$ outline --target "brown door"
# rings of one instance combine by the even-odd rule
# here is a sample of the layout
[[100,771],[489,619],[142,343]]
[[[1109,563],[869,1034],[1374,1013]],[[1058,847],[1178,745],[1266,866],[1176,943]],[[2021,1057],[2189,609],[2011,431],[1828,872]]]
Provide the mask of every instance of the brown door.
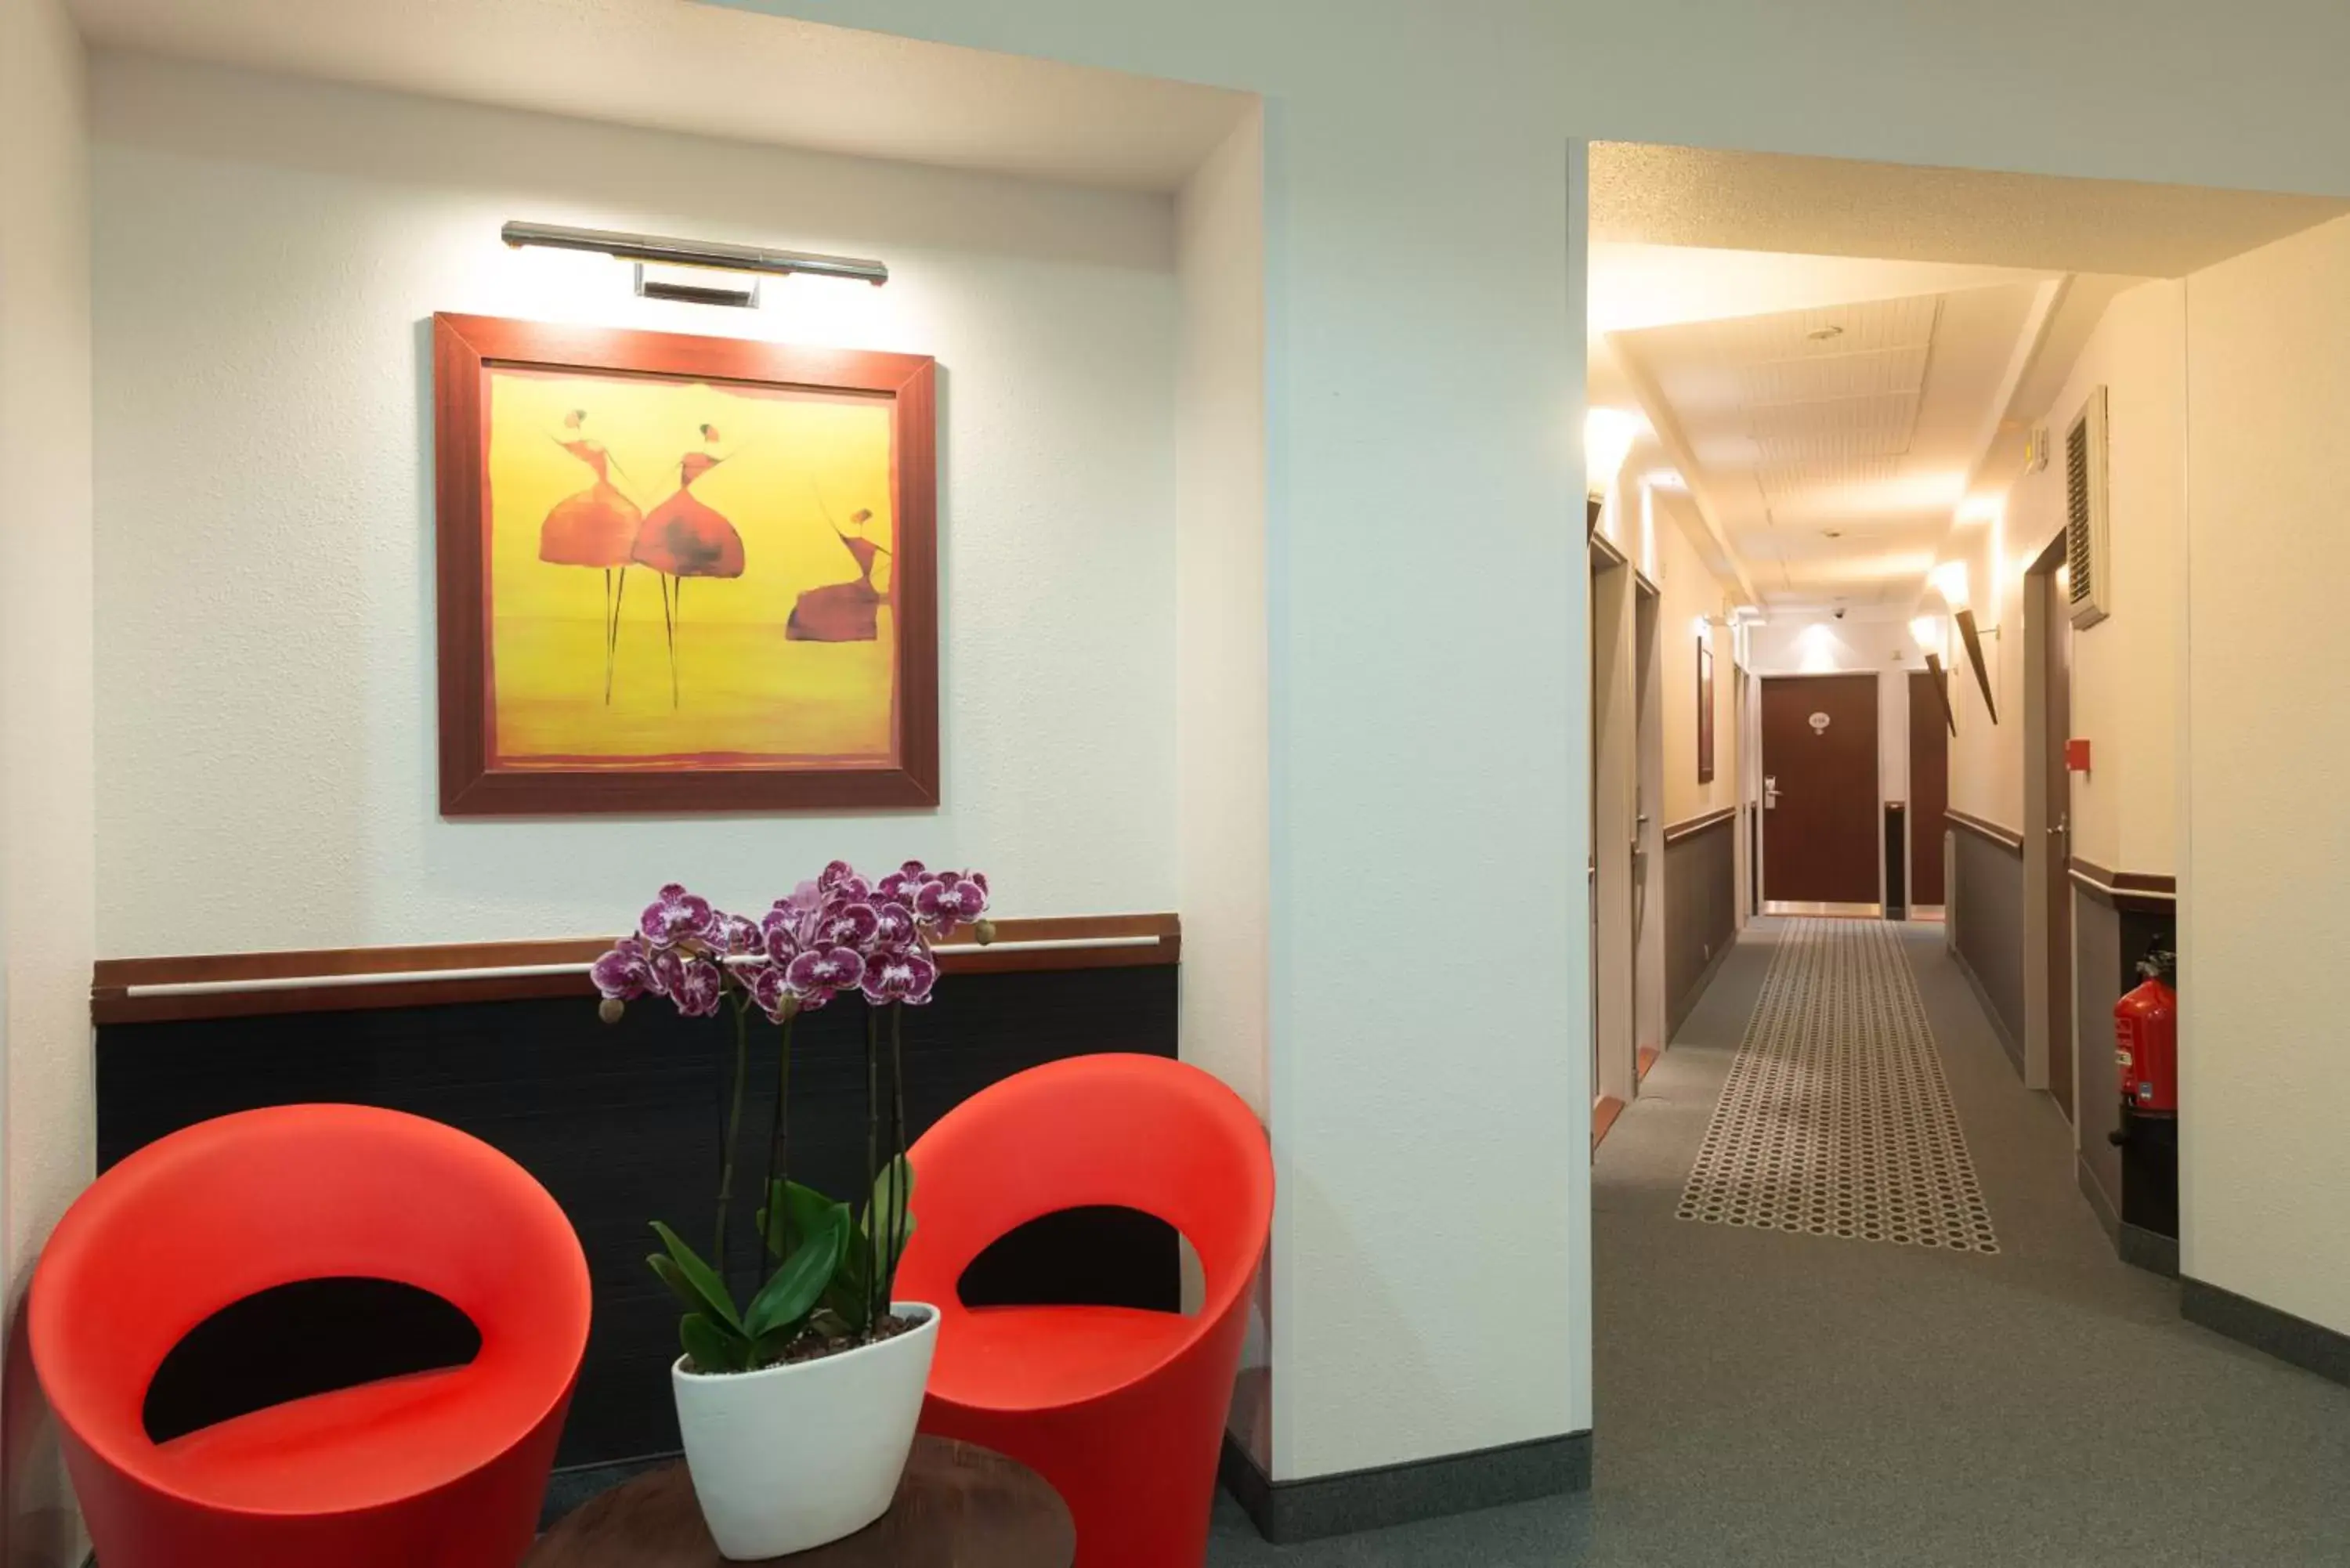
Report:
[[1774,902],[1879,903],[1877,679],[1873,673],[1765,678],[1762,682],[1762,749],[1765,790],[1763,859],[1766,899]]
[[2039,594],[2044,649],[2045,689],[2043,694],[2046,820],[2049,825],[2039,851],[2046,857],[2047,928],[2048,1066],[2050,1092],[2070,1121],[2074,1097],[2072,952],[2072,899],[2069,876],[2070,779],[2064,754],[2069,731],[2071,630],[2068,597],[2054,570],[2034,573],[2031,581]]
[[1943,845],[1947,807],[1948,729],[1942,701],[1934,689],[1938,678],[1929,672],[1914,671],[1908,677],[1909,838],[1912,906],[1939,907],[1945,903]]

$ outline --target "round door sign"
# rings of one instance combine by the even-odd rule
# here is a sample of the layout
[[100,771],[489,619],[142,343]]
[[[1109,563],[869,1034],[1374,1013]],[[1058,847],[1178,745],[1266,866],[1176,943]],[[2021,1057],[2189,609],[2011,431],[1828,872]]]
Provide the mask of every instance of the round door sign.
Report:
[[1831,722],[1830,715],[1825,712],[1815,711],[1809,716],[1808,722],[1814,733],[1824,733]]

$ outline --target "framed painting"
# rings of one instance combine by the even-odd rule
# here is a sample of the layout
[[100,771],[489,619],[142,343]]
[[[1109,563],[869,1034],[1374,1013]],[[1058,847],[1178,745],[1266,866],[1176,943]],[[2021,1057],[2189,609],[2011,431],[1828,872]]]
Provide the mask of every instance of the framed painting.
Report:
[[1710,637],[1701,631],[1697,638],[1696,745],[1697,782],[1702,784],[1711,783],[1715,776],[1714,723],[1715,718],[1715,687],[1713,657]]
[[446,815],[714,813],[934,805],[938,800],[935,363],[927,357],[811,348],[733,339],[560,326],[445,314],[433,318],[437,492],[441,808]]

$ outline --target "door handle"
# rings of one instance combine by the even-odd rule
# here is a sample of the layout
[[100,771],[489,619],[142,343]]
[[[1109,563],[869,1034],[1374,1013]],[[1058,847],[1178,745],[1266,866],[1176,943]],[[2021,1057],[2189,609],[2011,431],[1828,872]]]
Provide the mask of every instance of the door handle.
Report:
[[2069,813],[2061,815],[2057,822],[2045,830],[2050,836],[2064,836],[2069,834]]

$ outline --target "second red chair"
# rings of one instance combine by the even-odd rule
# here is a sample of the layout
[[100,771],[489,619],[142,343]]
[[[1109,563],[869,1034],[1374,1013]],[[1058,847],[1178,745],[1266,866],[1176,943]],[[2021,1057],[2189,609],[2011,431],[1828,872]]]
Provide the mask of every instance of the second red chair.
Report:
[[[1051,1480],[1070,1505],[1078,1530],[1078,1568],[1198,1568],[1204,1559],[1220,1450],[1254,1280],[1269,1235],[1274,1178],[1264,1135],[1246,1104],[1210,1075],[1159,1057],[1107,1054],[1070,1059],[1016,1075],[977,1095],[945,1117],[911,1149],[919,1223],[898,1281],[898,1298],[932,1303],[943,1313],[922,1429],[978,1443],[1022,1460]],[[1090,1305],[965,1309],[957,1292],[963,1271],[989,1245],[1026,1222],[1066,1210],[1096,1206],[1131,1208],[1170,1222],[1192,1244],[1205,1278],[1205,1300],[1196,1316]]]

